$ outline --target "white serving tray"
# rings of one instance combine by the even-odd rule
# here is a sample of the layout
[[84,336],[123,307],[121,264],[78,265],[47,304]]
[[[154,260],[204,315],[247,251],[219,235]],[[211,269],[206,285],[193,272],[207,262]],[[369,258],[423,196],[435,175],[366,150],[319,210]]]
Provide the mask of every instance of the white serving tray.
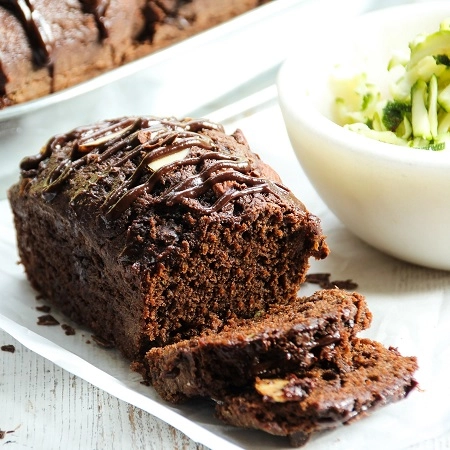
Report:
[[[253,58],[249,73],[255,74],[260,72],[262,67],[254,58],[255,52],[264,49],[264,65],[274,64],[283,58],[283,51],[272,53],[269,47],[278,45],[282,37],[269,33],[260,33],[264,29],[270,31],[275,23],[274,29],[278,31],[277,21],[285,21],[298,11],[299,6],[303,6],[309,0],[277,0],[262,6],[171,46],[129,63],[74,86],[37,99],[20,104],[11,106],[0,110],[0,122],[16,118],[80,96],[143,72],[154,71],[155,75],[160,75],[159,65],[172,62],[176,77],[190,78],[189,71],[199,71],[211,74],[217,70],[211,70],[215,65],[215,54],[222,52],[223,45],[234,52],[235,62],[227,59],[230,55],[227,51],[224,55],[224,62],[237,65],[240,72],[241,55],[248,51],[251,43],[252,51],[247,54]],[[239,81],[243,80],[241,71],[239,75]],[[165,71],[165,76],[170,75],[169,71]],[[160,84],[155,76],[156,84]],[[208,54],[212,47],[212,54]],[[249,67],[248,60],[245,65]],[[286,22],[286,26],[292,25]]]

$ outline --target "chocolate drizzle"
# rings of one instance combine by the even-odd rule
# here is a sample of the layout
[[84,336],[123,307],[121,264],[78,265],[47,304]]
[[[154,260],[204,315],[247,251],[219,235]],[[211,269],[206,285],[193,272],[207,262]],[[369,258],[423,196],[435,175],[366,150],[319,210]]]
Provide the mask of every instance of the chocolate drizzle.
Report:
[[109,31],[106,22],[105,16],[111,0],[80,0],[83,10],[83,12],[91,14],[94,16],[99,33],[100,40],[103,40],[109,36]]
[[33,56],[33,62],[39,67],[43,67],[47,66],[52,72],[53,68],[52,53],[54,46],[54,41],[50,26],[38,11],[34,9],[32,0],[0,0],[0,6],[4,7],[13,13],[21,23],[28,38]]
[[[53,52],[55,44],[50,25],[35,7],[33,0],[0,0],[0,5],[12,13],[19,21],[26,34],[30,48],[32,52],[33,63],[38,67],[47,67],[52,79],[54,69]],[[80,0],[84,12],[93,15],[99,32],[99,41],[109,37],[109,33],[105,18],[106,12],[109,6],[110,0]],[[6,96],[6,85],[9,80],[3,69],[0,60],[0,96]],[[0,108],[9,104],[4,101],[4,105],[0,104]]]
[[[5,96],[6,94],[6,83],[9,81],[7,76],[3,68],[0,59],[0,96]],[[2,105],[2,100],[0,98],[0,109]]]
[[[149,118],[127,118],[102,122],[92,126],[78,128],[65,135],[54,136],[37,156],[27,158],[20,163],[23,170],[34,170],[55,151],[67,145],[70,149],[70,154],[51,169],[46,181],[44,195],[49,201],[56,195],[65,181],[69,179],[74,170],[95,161],[95,163],[108,162],[110,169],[121,167],[131,162],[136,166],[120,184],[109,193],[102,207],[104,213],[107,219],[114,219],[127,210],[136,199],[145,195],[152,204],[164,204],[168,206],[182,204],[192,209],[208,214],[219,211],[227,204],[244,195],[259,192],[270,192],[278,197],[290,196],[290,191],[283,186],[266,179],[255,176],[251,173],[254,168],[249,160],[231,155],[225,146],[200,131],[205,130],[224,131],[222,126],[205,120],[187,120]],[[171,173],[184,169],[188,169],[180,179],[166,183]],[[215,193],[214,198],[209,194],[206,202],[201,200],[203,194]],[[213,189],[220,185],[220,189]]]

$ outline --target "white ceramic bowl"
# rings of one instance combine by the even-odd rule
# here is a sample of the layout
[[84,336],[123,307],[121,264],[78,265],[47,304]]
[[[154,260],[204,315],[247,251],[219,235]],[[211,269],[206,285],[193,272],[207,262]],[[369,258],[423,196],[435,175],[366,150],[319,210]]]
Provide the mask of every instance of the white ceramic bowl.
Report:
[[343,62],[366,68],[370,79],[381,85],[385,83],[387,63],[395,50],[408,48],[409,43],[418,33],[436,31],[444,18],[450,17],[450,1],[412,4],[388,8],[363,15],[346,24],[336,24],[333,29],[317,29],[311,33],[305,45],[299,47],[297,53],[289,57],[282,66],[278,78],[279,101],[291,143],[304,170],[320,196],[335,215],[356,235],[374,247],[402,260],[433,268],[450,270],[450,148],[441,153],[404,147],[379,142],[347,130],[332,121],[332,104],[334,100],[329,81],[334,65]]

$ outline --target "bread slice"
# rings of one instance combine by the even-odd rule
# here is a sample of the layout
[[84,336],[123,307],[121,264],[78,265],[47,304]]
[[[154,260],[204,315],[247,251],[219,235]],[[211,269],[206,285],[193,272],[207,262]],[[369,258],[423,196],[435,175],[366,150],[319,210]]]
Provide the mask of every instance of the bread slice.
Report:
[[274,307],[268,312],[251,319],[232,322],[219,333],[211,333],[164,347],[153,348],[146,355],[147,366],[143,370],[143,374],[165,400],[177,403],[192,397],[199,396],[220,398],[233,389],[251,384],[256,377],[273,377],[297,369],[307,369],[319,359],[332,359],[337,343],[341,348],[340,353],[344,359],[344,350],[352,336],[370,325],[371,316],[364,299],[361,295],[337,289],[320,291],[307,298],[298,298],[287,305]]
[[216,413],[219,418],[229,424],[241,427],[261,430],[274,435],[289,437],[292,445],[297,446],[304,445],[313,433],[334,428],[343,424],[348,424],[366,415],[380,407],[403,399],[416,387],[417,383],[413,376],[417,366],[416,357],[404,357],[394,348],[385,348],[382,344],[366,339],[355,338],[352,344],[351,355],[352,367],[341,366],[341,361],[338,356],[335,363],[320,361],[309,370],[302,370],[277,378],[257,378],[253,386],[240,393],[231,393],[216,404]]

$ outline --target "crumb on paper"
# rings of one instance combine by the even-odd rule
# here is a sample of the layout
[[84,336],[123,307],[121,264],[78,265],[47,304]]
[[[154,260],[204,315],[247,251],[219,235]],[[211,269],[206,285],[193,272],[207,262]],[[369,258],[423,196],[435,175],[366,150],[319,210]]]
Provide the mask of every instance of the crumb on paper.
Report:
[[46,314],[41,316],[40,317],[39,315],[37,324],[39,325],[50,326],[59,325],[59,321],[51,315],[50,314]]
[[[8,433],[9,434],[13,433],[17,430],[18,426],[16,429],[12,430],[7,430],[9,431],[3,430],[0,429],[0,439],[4,439]],[[7,441],[5,444],[8,443]]]
[[315,284],[319,284],[322,288],[323,285],[328,285],[330,282],[330,278],[331,274],[329,273],[310,273],[312,274],[307,274],[306,277],[305,281],[309,283]]
[[353,290],[357,288],[358,288],[358,284],[352,281],[351,279],[346,279],[348,280],[335,280],[331,281],[331,284],[335,287],[342,289],[349,290]]
[[69,336],[70,335],[74,335],[76,334],[75,329],[71,326],[67,324],[61,324],[61,328],[65,331],[65,334]]
[[313,273],[311,274],[307,274],[305,281],[313,284],[317,284],[323,289],[331,289],[336,288],[348,290],[353,290],[358,288],[358,284],[354,282],[354,281],[350,279],[342,280],[331,280],[331,273]]
[[96,344],[103,348],[114,348],[114,344],[112,342],[100,337],[95,335],[91,335],[92,338]]
[[16,349],[15,350],[15,346],[11,344],[6,344],[8,345],[2,345],[1,348],[2,351],[7,352],[14,353]]
[[49,313],[51,309],[51,307],[47,305],[42,305],[40,306],[36,306],[36,310],[40,311],[41,312]]

